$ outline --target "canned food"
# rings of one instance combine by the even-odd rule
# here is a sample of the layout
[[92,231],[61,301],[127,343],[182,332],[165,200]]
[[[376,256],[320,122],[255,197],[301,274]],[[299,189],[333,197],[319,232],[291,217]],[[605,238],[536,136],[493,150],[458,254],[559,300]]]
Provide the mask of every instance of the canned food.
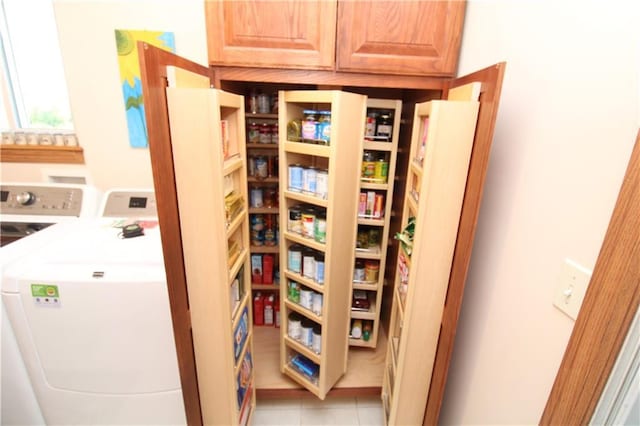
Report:
[[277,198],[277,191],[276,189],[272,187],[267,187],[263,192],[263,196],[264,206],[267,207],[271,208],[277,206],[278,203]]
[[317,315],[322,315],[323,295],[319,293],[314,292],[313,295],[312,306],[311,310]]
[[[314,279],[315,275],[315,255],[313,249],[304,249],[302,256],[302,264],[303,276],[310,279]],[[310,305],[309,308],[310,310]]]
[[375,163],[374,176],[375,180],[382,184],[387,182],[389,163],[384,159],[378,159]]
[[314,238],[314,227],[316,215],[315,214],[315,209],[312,207],[306,207],[302,212],[301,218],[302,228],[302,235],[309,238]]
[[300,297],[299,304],[303,307],[307,309],[311,310],[313,305],[313,291],[310,290],[305,288],[301,288],[300,291]]
[[294,244],[289,247],[288,254],[288,269],[293,272],[298,274],[302,274],[302,251],[303,247],[298,244]]
[[288,212],[289,216],[287,228],[290,231],[298,234],[302,234],[302,211],[300,206],[294,206],[289,208]]
[[251,207],[258,208],[259,208],[263,207],[264,203],[263,202],[263,190],[260,188],[252,188],[250,192],[250,201]]
[[316,132],[315,139],[324,145],[329,145],[330,141],[331,125],[331,111],[319,111],[320,118],[316,126]]
[[328,198],[328,184],[329,178],[327,170],[317,170],[316,177],[316,189],[315,196],[324,200]]
[[288,179],[289,182],[288,187],[291,191],[301,192],[303,187],[303,167],[297,164],[295,165],[290,165],[288,170],[289,174]]
[[313,342],[313,336],[312,334],[313,330],[314,322],[308,319],[303,318],[301,322],[301,335],[300,342],[307,347],[311,347]]
[[314,240],[320,243],[326,243],[326,214],[323,212],[319,212],[316,216],[314,223]]
[[321,352],[321,326],[319,325],[315,325],[312,330],[312,349],[315,353],[320,354]]
[[317,183],[317,170],[312,167],[303,169],[303,183],[302,192],[308,194],[315,195],[316,191]]
[[358,260],[355,264],[353,281],[360,282],[366,281],[365,280],[366,276],[365,275],[365,267],[364,262]]
[[325,257],[323,253],[319,252],[315,254],[315,273],[314,280],[319,284],[324,284],[325,261]]
[[369,151],[365,151],[363,155],[362,168],[361,176],[366,179],[373,179],[375,176],[375,160],[373,156],[373,153]]
[[300,340],[302,334],[302,330],[301,326],[302,316],[293,312],[288,315],[288,333],[289,337],[296,340]]

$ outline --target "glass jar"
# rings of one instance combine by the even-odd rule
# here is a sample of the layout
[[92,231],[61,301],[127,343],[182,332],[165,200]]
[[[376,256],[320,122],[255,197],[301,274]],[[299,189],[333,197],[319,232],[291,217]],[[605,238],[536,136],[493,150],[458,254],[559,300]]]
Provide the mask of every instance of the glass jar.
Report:
[[391,115],[387,113],[382,113],[378,118],[376,125],[376,136],[384,139],[385,137],[388,142],[390,140],[392,133],[392,124]]
[[301,135],[303,140],[310,141],[315,141],[317,120],[316,115],[316,111],[312,110],[306,110],[302,113],[304,114],[304,119],[302,122]]

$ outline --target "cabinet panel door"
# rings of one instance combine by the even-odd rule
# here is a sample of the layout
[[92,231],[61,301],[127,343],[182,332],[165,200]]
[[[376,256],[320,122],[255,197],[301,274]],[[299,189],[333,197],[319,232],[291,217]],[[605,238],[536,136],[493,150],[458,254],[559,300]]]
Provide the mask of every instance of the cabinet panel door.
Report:
[[466,2],[462,1],[357,1],[341,1],[338,7],[338,26],[337,70],[344,71],[419,75],[453,76],[457,66]]
[[335,47],[336,1],[259,1],[209,1],[205,2],[209,64],[281,68],[332,69],[334,65]]

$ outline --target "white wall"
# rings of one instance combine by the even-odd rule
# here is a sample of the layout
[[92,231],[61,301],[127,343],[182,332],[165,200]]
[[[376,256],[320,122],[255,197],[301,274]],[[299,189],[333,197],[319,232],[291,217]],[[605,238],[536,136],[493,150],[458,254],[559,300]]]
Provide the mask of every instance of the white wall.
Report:
[[459,72],[464,74],[498,61],[507,62],[500,106],[479,222],[441,418],[443,424],[538,424],[575,322],[553,307],[552,300],[563,260],[567,257],[592,270],[595,264],[640,123],[639,70],[640,10],[637,2],[569,1],[470,1],[467,8]]
[[202,0],[169,1],[131,0],[127,1],[105,0],[80,1],[76,0],[54,0],[54,9],[58,25],[61,48],[75,128],[85,155],[86,166],[15,164],[3,163],[2,181],[43,181],[42,169],[71,170],[77,174],[88,170],[90,182],[103,191],[116,187],[153,187],[153,180],[148,148],[130,148],[117,59],[114,30],[121,29],[170,31],[174,33],[177,54],[202,64],[207,63],[204,5]]

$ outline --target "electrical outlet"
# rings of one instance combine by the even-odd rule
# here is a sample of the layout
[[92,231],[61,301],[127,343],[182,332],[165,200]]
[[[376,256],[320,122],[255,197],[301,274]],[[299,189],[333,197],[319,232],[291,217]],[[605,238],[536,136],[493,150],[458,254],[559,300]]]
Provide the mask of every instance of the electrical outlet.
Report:
[[555,295],[553,305],[574,320],[576,319],[586,292],[591,277],[592,271],[578,264],[570,259],[566,259],[560,274],[558,286]]

